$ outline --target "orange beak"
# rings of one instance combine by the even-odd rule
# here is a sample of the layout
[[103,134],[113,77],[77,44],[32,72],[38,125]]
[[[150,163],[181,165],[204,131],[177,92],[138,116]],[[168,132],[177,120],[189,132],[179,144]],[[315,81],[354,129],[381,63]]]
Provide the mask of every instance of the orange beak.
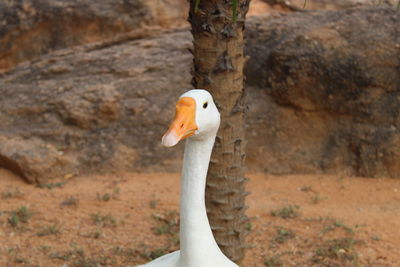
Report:
[[190,97],[183,97],[179,99],[176,105],[176,110],[175,117],[168,130],[162,138],[162,144],[167,147],[171,147],[177,144],[179,141],[184,139],[193,135],[198,128],[196,124],[195,119],[196,104],[194,99]]

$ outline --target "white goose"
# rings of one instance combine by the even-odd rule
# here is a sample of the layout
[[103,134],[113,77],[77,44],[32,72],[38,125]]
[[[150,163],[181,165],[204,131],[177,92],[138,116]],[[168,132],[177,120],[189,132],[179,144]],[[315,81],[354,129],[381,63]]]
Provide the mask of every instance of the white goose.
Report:
[[211,230],[206,212],[205,201],[205,194],[206,176],[210,158],[216,135],[220,122],[220,115],[211,95],[206,90],[196,89],[187,92],[180,97],[176,105],[176,112],[175,117],[168,130],[162,138],[162,144],[167,147],[175,146],[180,140],[190,137],[186,142],[183,163],[181,186],[180,213],[180,250],[163,256],[141,266],[146,267],[239,267],[227,258],[220,250],[214,238]]

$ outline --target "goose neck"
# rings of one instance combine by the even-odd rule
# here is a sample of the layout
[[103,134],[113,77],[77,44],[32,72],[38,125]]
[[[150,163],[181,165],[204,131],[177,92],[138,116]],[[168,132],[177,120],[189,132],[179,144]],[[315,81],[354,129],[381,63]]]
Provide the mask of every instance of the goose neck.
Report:
[[181,202],[180,206],[181,218],[180,232],[181,252],[182,259],[187,266],[191,266],[189,262],[201,262],[215,252],[218,253],[219,249],[216,243],[211,230],[207,216],[205,202],[205,193],[206,179],[209,162],[215,137],[204,140],[194,140],[188,139],[186,143],[183,164],[181,191]]

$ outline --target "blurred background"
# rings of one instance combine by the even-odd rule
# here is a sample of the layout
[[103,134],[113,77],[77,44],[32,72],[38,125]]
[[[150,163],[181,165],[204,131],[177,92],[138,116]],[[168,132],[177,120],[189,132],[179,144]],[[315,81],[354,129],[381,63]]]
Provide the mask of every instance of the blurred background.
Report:
[[[176,243],[161,251],[149,250],[147,246],[156,242],[157,236],[150,237],[148,244],[144,235],[151,233],[149,225],[168,224],[167,236],[176,234],[176,215],[163,213],[172,207],[177,208],[179,178],[175,173],[180,171],[183,144],[172,150],[161,147],[160,140],[172,117],[177,97],[191,87],[192,38],[187,20],[188,2],[183,0],[1,0],[0,5],[0,168],[5,218],[0,208],[0,238],[16,243],[0,246],[7,255],[2,263],[14,266],[115,266],[122,262],[143,262],[172,249]],[[251,238],[257,245],[245,260],[246,266],[397,266],[400,259],[398,252],[400,236],[392,233],[398,226],[398,180],[364,180],[357,184],[342,179],[351,176],[371,178],[400,178],[400,20],[399,3],[395,0],[252,0],[246,23],[246,43],[245,52],[249,59],[245,67],[247,112],[246,126],[247,144],[247,173],[255,174],[249,188],[255,195],[250,198],[250,217],[267,219],[252,222],[257,229],[266,229],[267,233],[255,231]],[[62,215],[72,221],[93,222],[99,232],[90,228],[78,232],[91,240],[82,243],[72,235],[64,236],[63,228],[75,233],[75,225],[70,227],[51,217],[45,207],[36,221],[57,225],[62,233],[46,228],[54,238],[38,245],[46,256],[46,243],[55,243],[60,237],[73,248],[71,254],[17,262],[21,247],[29,248],[29,230],[16,239],[10,239],[17,231],[10,221],[11,207],[16,210],[24,202],[36,203],[36,211],[55,201],[54,211],[82,203],[100,212],[114,200],[135,201],[146,207],[138,210],[137,205],[124,207],[117,216],[119,225],[134,225],[140,240],[132,241],[135,257],[124,250],[131,242],[127,237],[131,230],[126,226],[115,229],[113,219],[85,209],[78,212],[94,215],[86,220],[72,212]],[[265,236],[277,235],[287,240],[295,237],[285,228],[273,228],[267,221],[278,216],[263,212],[262,204],[270,207],[289,204],[296,200],[297,205],[287,206],[289,213],[296,213],[298,204],[305,204],[305,216],[292,225],[282,217],[278,224],[304,233],[311,229],[337,230],[349,235],[353,230],[331,216],[344,218],[354,224],[361,223],[351,217],[359,211],[360,221],[369,222],[368,232],[359,238],[368,243],[382,238],[387,242],[371,251],[366,248],[362,252],[372,260],[360,261],[365,265],[354,265],[353,241],[341,238],[334,251],[321,244],[323,257],[333,257],[332,261],[303,261],[304,265],[296,258],[285,265],[274,265],[274,257],[265,258],[267,248],[272,246]],[[77,249],[81,246],[95,255],[108,254],[118,257],[114,263],[97,261],[92,265],[64,264],[60,258],[85,259]],[[363,213],[359,199],[368,202],[371,195],[377,193],[370,188],[383,191],[370,204],[378,210],[377,214]],[[319,232],[298,241],[294,247],[318,244]],[[55,190],[37,191],[23,184],[17,176],[31,183]],[[92,177],[78,185],[76,180],[61,191],[65,181],[78,177]],[[163,214],[154,221],[147,216],[149,207]],[[322,208],[313,205],[326,200],[324,219],[316,219]],[[138,221],[123,214],[132,210],[141,214]],[[124,198],[124,186],[133,198],[143,195],[142,200]],[[98,241],[107,252],[96,250],[92,245]],[[14,187],[25,188],[25,197],[21,197]],[[110,175],[107,179],[91,176],[105,173]],[[380,208],[376,206],[387,198],[391,200]],[[377,227],[383,230],[382,236],[373,233]],[[315,257],[304,250],[300,257]],[[115,211],[121,208],[111,205],[106,210]],[[338,196],[346,196],[346,200],[336,200]],[[130,188],[125,182],[136,181]],[[172,193],[172,200],[163,198]],[[29,259],[33,255],[26,255],[21,259]],[[85,192],[94,196],[77,195]],[[34,200],[27,200],[31,193]]]
[[[184,0],[63,1],[29,0],[5,0],[0,3],[0,81],[1,86],[0,111],[0,165],[12,170],[32,182],[38,182],[68,174],[120,169],[135,171],[178,171],[182,148],[173,151],[160,148],[160,137],[172,116],[174,99],[190,86],[191,53],[191,37],[187,20],[188,3]],[[326,1],[322,0],[307,1],[304,9],[304,1],[282,1],[254,0],[251,4],[247,25],[246,53],[250,58],[246,66],[248,102],[247,123],[247,163],[249,172],[264,172],[274,174],[309,173],[341,173],[368,177],[381,176],[398,177],[400,172],[399,131],[399,19],[395,1],[357,0]]]

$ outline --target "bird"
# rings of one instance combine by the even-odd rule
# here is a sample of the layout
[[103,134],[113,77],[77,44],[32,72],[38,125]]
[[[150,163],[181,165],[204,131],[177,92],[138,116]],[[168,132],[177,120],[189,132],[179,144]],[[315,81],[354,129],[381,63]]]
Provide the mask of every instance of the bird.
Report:
[[203,89],[192,89],[180,96],[176,104],[176,109],[175,116],[169,128],[162,138],[161,143],[166,147],[170,147],[174,146],[181,140],[186,139],[183,161],[181,180],[180,207],[180,250],[162,256],[146,264],[136,267],[237,267],[239,266],[226,257],[218,246],[214,238],[207,215],[205,203],[205,192],[207,172],[212,150],[220,123],[220,114],[216,106],[210,93]]

